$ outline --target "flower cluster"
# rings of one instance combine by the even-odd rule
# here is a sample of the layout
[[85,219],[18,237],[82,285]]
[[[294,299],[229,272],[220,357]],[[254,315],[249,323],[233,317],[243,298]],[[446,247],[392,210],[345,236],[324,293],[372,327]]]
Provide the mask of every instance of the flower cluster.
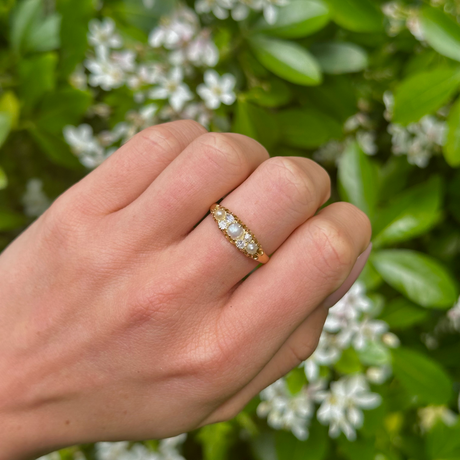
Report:
[[158,451],[154,452],[148,449],[142,444],[137,443],[131,447],[129,443],[125,441],[121,442],[103,442],[95,444],[96,450],[96,456],[97,460],[185,460],[178,450],[180,446],[185,440],[187,435],[185,433],[174,437],[161,440],[158,447]]
[[421,29],[420,22],[418,18],[418,9],[410,6],[405,5],[397,1],[393,1],[383,5],[382,9],[387,19],[387,25],[386,30],[389,36],[395,36],[407,28],[418,41],[423,41],[424,37]]
[[35,178],[29,180],[26,187],[26,191],[22,198],[22,202],[24,207],[24,212],[27,216],[32,217],[37,217],[41,215],[51,204],[50,200],[44,192],[42,188],[43,188],[43,182],[39,179]]
[[258,11],[262,11],[265,19],[267,23],[272,24],[276,22],[279,8],[288,4],[290,0],[197,0],[195,4],[195,9],[198,14],[211,13],[219,19],[225,19],[230,16],[236,21],[240,21],[247,18],[251,10]]
[[376,143],[376,133],[372,122],[369,117],[365,112],[361,111],[352,116],[345,121],[343,129],[346,136],[345,141],[340,141],[334,140],[330,141],[321,147],[313,154],[313,158],[317,161],[324,164],[338,164],[341,157],[350,142],[356,141],[364,153],[368,155],[375,155],[378,150]]
[[340,377],[336,380],[332,380],[328,390],[326,380],[321,371],[321,367],[331,367],[338,362],[345,351],[353,350],[360,359],[364,357],[362,365],[369,363],[368,350],[379,350],[383,357],[388,347],[396,347],[400,344],[396,336],[388,331],[388,326],[385,322],[373,318],[373,304],[365,294],[364,286],[357,281],[347,294],[330,309],[318,346],[311,356],[300,365],[304,368],[308,382],[298,394],[290,395],[284,378],[277,381],[259,394],[262,400],[258,408],[258,416],[267,416],[268,423],[275,429],[284,428],[289,429],[300,439],[308,438],[308,426],[315,412],[315,403],[320,403],[317,413],[318,420],[329,427],[329,435],[336,438],[342,431],[350,441],[356,438],[356,429],[361,427],[363,422],[362,409],[369,409],[377,407],[381,400],[380,396],[369,391],[369,382],[381,384],[390,376],[391,370],[388,361],[381,360],[374,366],[368,367],[366,374],[358,373]]
[[[116,123],[114,127],[95,134],[90,124],[86,123],[79,126],[65,126],[64,137],[74,153],[87,168],[94,168],[137,132],[156,123],[178,119],[193,119],[208,127],[216,109],[222,105],[232,105],[236,98],[235,92],[236,78],[230,73],[220,75],[213,67],[219,62],[219,52],[210,35],[210,31],[201,27],[199,19],[195,11],[180,5],[170,17],[162,18],[158,26],[152,30],[146,44],[139,42],[125,44],[112,19],[92,20],[89,25],[88,42],[91,46],[84,67],[79,66],[70,78],[71,84],[80,89],[90,87],[108,92],[125,86],[132,94],[132,109],[127,111],[124,121]],[[110,108],[103,104],[96,104],[88,115],[98,116],[109,126]],[[203,82],[194,85],[195,80]]]
[[406,127],[396,124],[389,124],[388,131],[392,137],[392,152],[396,155],[407,155],[408,162],[423,168],[427,166],[433,153],[440,152],[445,142],[447,128],[446,123],[434,116],[427,115],[418,122],[410,124]]

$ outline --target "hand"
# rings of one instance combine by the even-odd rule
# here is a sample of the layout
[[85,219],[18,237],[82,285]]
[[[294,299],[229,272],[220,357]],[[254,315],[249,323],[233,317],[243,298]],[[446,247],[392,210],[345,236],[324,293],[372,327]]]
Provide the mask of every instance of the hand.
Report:
[[[348,203],[334,203],[315,214],[330,196],[329,175],[313,161],[298,157],[270,157],[258,142],[242,135],[209,133],[194,121],[178,121],[149,128],[133,138],[96,169],[58,198],[51,207],[6,249],[0,258],[0,427],[1,460],[27,458],[73,444],[98,441],[135,440],[168,437],[235,416],[254,395],[306,359],[316,347],[328,308],[349,288],[365,261],[362,257],[351,273],[359,255],[368,247],[371,233],[368,217]],[[210,205],[225,196],[221,204],[233,211],[252,230],[272,259],[242,280],[258,266],[227,241],[208,212]]]

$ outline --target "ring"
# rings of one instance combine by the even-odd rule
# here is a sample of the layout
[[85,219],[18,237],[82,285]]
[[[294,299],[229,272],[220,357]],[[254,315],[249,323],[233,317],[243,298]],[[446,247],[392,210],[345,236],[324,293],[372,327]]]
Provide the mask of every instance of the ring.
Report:
[[248,257],[265,264],[269,259],[268,255],[263,251],[262,247],[254,235],[242,221],[233,213],[226,208],[216,203],[214,203],[210,208],[211,213],[218,226],[227,239],[229,241]]

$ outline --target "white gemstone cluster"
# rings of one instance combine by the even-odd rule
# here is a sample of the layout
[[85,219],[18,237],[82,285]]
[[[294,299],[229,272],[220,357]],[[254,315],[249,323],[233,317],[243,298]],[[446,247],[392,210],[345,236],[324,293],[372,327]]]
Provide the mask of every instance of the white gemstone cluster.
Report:
[[240,249],[251,255],[257,254],[258,246],[254,241],[252,235],[244,229],[242,225],[236,221],[235,217],[220,207],[217,207],[213,212],[214,217],[218,221],[218,225],[221,230],[226,230],[227,235],[235,241],[235,245]]

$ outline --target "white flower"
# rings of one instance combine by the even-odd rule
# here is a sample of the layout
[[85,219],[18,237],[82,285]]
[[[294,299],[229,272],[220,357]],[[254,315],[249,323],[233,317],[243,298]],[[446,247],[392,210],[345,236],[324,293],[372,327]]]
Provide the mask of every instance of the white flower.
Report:
[[212,112],[202,103],[191,103],[186,105],[180,115],[182,119],[192,119],[197,121],[208,129],[211,120]]
[[317,395],[317,398],[323,401],[317,413],[318,420],[325,425],[329,423],[329,433],[331,437],[337,437],[342,431],[349,440],[357,439],[355,429],[361,427],[363,423],[363,413],[361,409],[371,409],[376,407],[381,403],[381,399],[380,395],[370,392],[365,377],[360,374],[345,377],[336,382],[332,382],[330,386],[330,390]]
[[419,408],[418,413],[421,427],[424,432],[429,431],[439,420],[446,425],[450,426],[456,423],[458,419],[455,413],[451,411],[448,407],[444,406],[436,406],[432,405],[424,408]]
[[218,19],[224,19],[228,18],[229,14],[229,10],[233,8],[234,0],[197,0],[195,4],[195,11],[199,14],[203,14],[212,12]]
[[155,0],[143,0],[143,5],[144,3],[145,8],[150,9],[152,9],[155,3]]
[[96,458],[99,460],[123,460],[128,459],[129,454],[128,449],[129,443],[125,441],[121,442],[100,442],[95,445],[96,449]]
[[269,24],[273,24],[276,22],[278,15],[278,8],[289,4],[289,0],[263,0],[263,12],[265,20]]
[[69,78],[69,82],[74,88],[82,90],[86,90],[87,88],[87,77],[85,73],[84,67],[82,65],[78,65],[74,71],[70,76]]
[[375,142],[376,140],[376,136],[375,132],[371,131],[363,131],[361,130],[356,133],[356,139],[363,152],[369,155],[375,155],[377,152],[377,146]]
[[175,111],[180,111],[183,107],[185,103],[193,98],[193,95],[187,85],[183,81],[183,73],[181,67],[174,67],[167,76],[159,76],[159,86],[150,91],[149,96],[152,99],[169,99],[169,102]]
[[54,452],[47,455],[41,457],[36,460],[60,460],[61,457],[60,456],[58,452]]
[[388,325],[384,321],[378,320],[374,320],[369,318],[365,318],[358,323],[356,323],[352,326],[353,334],[353,340],[352,338],[353,347],[357,350],[362,350],[366,347],[369,342],[373,342],[378,340],[388,329]]
[[318,380],[319,376],[320,366],[329,366],[335,363],[340,359],[342,352],[342,345],[337,341],[337,336],[326,332],[322,332],[317,348],[309,358],[299,365],[304,367],[305,374],[308,380],[311,382]]
[[380,367],[371,367],[367,369],[366,374],[367,379],[371,382],[377,384],[382,384],[391,376],[392,372],[391,366],[388,365],[384,365]]
[[89,26],[88,41],[91,45],[97,48],[101,47],[106,48],[119,48],[124,44],[120,36],[115,29],[115,25],[114,21],[110,18],[106,18],[102,21],[98,21],[97,19],[93,19],[89,22]]
[[135,67],[135,63],[136,55],[133,51],[129,50],[122,50],[124,51],[114,52],[111,54],[111,58],[114,65],[118,65],[122,70],[126,72],[130,72],[134,71]]
[[344,143],[334,140],[327,143],[314,152],[313,156],[314,160],[315,160],[321,163],[325,163],[338,164],[339,160],[343,153],[345,147]]
[[235,101],[236,97],[235,93],[233,91],[236,81],[234,76],[230,74],[224,74],[221,78],[215,70],[207,70],[204,75],[204,84],[198,85],[197,92],[204,101],[207,107],[211,109],[217,109],[223,103],[230,106]]
[[197,37],[190,43],[186,49],[186,56],[189,61],[198,66],[202,65],[209,67],[214,67],[217,63],[219,59],[219,53],[217,48],[213,41],[209,37],[207,33],[205,34],[201,34]]
[[457,302],[447,313],[447,317],[453,329],[459,331],[460,333],[460,297]]
[[78,156],[82,164],[89,168],[93,168],[102,163],[108,155],[107,154],[104,149],[93,135],[93,131],[91,125],[83,124],[78,127],[66,126],[63,131],[64,136],[66,141],[69,145],[74,153]]
[[29,180],[26,187],[26,191],[22,198],[22,202],[24,206],[24,211],[27,216],[33,217],[37,217],[43,213],[50,205],[50,200],[43,191],[43,182],[39,179],[35,178]]
[[184,7],[177,11],[172,17],[162,18],[161,24],[159,26],[152,30],[149,36],[149,44],[154,48],[162,46],[168,49],[175,49],[183,45],[191,40],[198,30],[199,24],[198,19],[193,11]]
[[297,395],[291,395],[288,390],[285,380],[281,378],[269,386],[260,393],[262,401],[257,408],[257,414],[261,417],[267,416],[267,421],[269,425],[276,429],[282,428],[291,430],[296,437],[301,440],[307,439],[308,435],[308,427],[310,420],[314,413],[314,403],[316,399],[316,395],[324,389],[325,385],[325,381],[319,381],[304,387]]
[[406,127],[396,124],[389,124],[388,131],[392,136],[392,150],[395,155],[399,155],[406,154],[409,163],[414,164],[422,168],[426,167],[434,151],[438,150],[444,145],[446,136],[447,128],[445,122],[437,119],[436,117],[428,115],[422,118],[419,122],[410,124]]
[[371,308],[372,304],[369,298],[365,296],[365,289],[363,284],[358,281],[349,290],[334,306],[329,309],[329,313],[325,323],[324,329],[329,332],[339,332],[344,329],[346,329],[350,322],[355,321],[358,319],[362,312],[366,312]]
[[111,59],[106,48],[96,48],[96,54],[95,58],[90,58],[86,60],[85,65],[91,74],[89,77],[89,84],[95,87],[99,86],[106,91],[123,86],[125,79],[125,75],[121,66]]

